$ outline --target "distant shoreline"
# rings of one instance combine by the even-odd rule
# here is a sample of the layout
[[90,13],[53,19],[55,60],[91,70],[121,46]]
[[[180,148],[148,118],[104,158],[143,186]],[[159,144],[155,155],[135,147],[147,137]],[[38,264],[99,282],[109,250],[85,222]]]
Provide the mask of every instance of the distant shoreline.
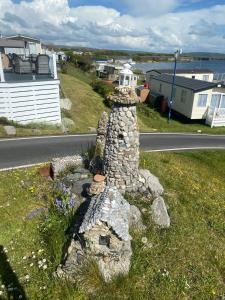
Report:
[[[187,62],[179,61],[178,60],[177,67],[179,69],[186,69],[184,68],[191,69],[202,69],[202,68],[211,70],[215,73],[225,73],[225,59],[221,59],[217,60],[201,60],[203,61],[196,60]],[[145,73],[149,70],[154,69],[171,69],[175,66],[173,61],[164,61],[162,62],[138,62],[134,65],[134,69],[138,69],[141,70]]]

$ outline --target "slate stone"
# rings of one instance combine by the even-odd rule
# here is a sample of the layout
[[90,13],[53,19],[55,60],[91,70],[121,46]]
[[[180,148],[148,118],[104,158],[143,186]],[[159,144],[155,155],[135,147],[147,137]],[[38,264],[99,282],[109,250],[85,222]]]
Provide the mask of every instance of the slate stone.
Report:
[[150,190],[153,197],[157,197],[163,194],[164,190],[163,186],[160,183],[158,178],[152,174],[150,174],[152,173],[148,170],[143,169],[139,171],[141,176],[145,179],[146,183],[146,188],[147,186]]
[[153,202],[152,207],[151,205],[153,221],[158,225],[163,228],[167,228],[170,227],[170,218],[168,214],[166,205],[164,199],[161,197],[157,197]]
[[73,183],[71,191],[79,197],[85,197],[89,194],[87,194],[87,190],[88,190],[92,182],[92,178],[86,178],[88,179],[84,179],[74,182]]
[[37,208],[30,212],[26,217],[27,221],[28,220],[34,219],[34,218],[39,216],[45,212],[45,208],[41,207],[42,208]]

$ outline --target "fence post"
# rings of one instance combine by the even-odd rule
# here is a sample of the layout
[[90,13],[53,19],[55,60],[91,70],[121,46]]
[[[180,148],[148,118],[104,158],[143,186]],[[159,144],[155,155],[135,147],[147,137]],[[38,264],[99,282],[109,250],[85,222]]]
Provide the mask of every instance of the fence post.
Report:
[[56,58],[56,54],[54,53],[53,52],[52,57],[53,69],[53,73],[54,79],[58,79],[57,70]]
[[2,58],[1,54],[2,54],[0,51],[0,78],[1,82],[5,82],[4,72],[2,62]]

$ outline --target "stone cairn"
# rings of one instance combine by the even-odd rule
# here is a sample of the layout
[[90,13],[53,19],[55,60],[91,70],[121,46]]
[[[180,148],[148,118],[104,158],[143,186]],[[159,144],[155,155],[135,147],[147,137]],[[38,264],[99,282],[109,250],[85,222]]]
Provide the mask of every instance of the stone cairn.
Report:
[[136,104],[140,101],[133,89],[129,88],[117,88],[115,94],[110,97],[110,99],[113,103],[112,111],[109,118],[104,157],[104,169],[107,185],[111,186],[115,186],[122,192],[128,191],[130,192],[137,191],[139,186],[139,172],[138,168],[139,164],[139,135],[136,110]]
[[[72,240],[64,259],[63,265],[58,268],[57,275],[72,278],[76,275],[85,258],[93,258],[97,263],[100,271],[105,281],[111,280],[116,275],[129,273],[130,261],[132,252],[130,240],[129,229],[132,227],[143,231],[144,227],[141,220],[141,214],[137,207],[131,205],[124,199],[123,195],[125,192],[134,193],[139,193],[153,199],[152,209],[153,221],[162,227],[170,227],[170,221],[165,203],[161,195],[164,190],[158,179],[147,170],[139,170],[139,135],[137,119],[136,106],[140,101],[136,94],[134,89],[130,87],[118,87],[110,98],[113,104],[109,119],[106,113],[103,114],[99,122],[99,126],[97,131],[96,150],[95,156],[91,163],[91,170],[95,175],[92,183],[89,189],[90,203],[86,212],[84,212],[83,218],[78,230],[74,231]],[[96,163],[96,156],[101,158],[103,164]]]

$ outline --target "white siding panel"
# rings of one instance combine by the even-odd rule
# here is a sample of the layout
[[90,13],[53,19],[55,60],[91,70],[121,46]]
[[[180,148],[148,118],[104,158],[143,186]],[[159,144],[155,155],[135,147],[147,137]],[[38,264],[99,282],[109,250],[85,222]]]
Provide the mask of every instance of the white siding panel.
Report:
[[43,81],[39,82],[35,81],[19,83],[0,83],[0,116],[8,117],[7,118],[24,124],[34,122],[61,123],[60,105],[59,92],[59,80],[52,80],[50,81]]

